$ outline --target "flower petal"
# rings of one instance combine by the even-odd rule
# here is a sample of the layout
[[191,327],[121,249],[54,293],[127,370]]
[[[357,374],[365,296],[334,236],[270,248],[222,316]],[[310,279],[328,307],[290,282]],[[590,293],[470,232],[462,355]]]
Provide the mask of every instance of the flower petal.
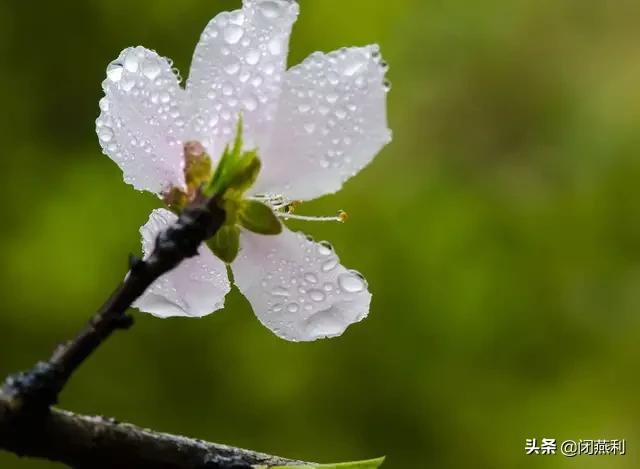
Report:
[[224,147],[234,136],[238,115],[242,112],[247,147],[263,147],[269,136],[275,114],[287,57],[289,36],[298,12],[298,3],[288,0],[244,0],[242,10],[221,13],[212,20],[205,29],[195,50],[187,88],[195,117],[189,125],[189,138],[201,141],[214,159],[218,158]]
[[[135,302],[134,306],[144,312],[163,318],[175,316],[196,317],[202,317],[222,308],[224,304],[224,299],[230,288],[226,267],[224,263],[214,256],[210,249],[203,244],[200,248],[198,256],[185,260],[176,268],[161,277]],[[152,254],[156,238],[159,233],[177,220],[177,216],[168,210],[158,209],[152,212],[149,221],[141,229],[143,240],[143,249],[145,258]]]
[[284,228],[282,234],[275,236],[264,236],[243,231],[241,237],[241,252],[232,266],[236,285],[250,302],[259,320],[281,338],[292,341],[312,341],[320,338],[340,336],[348,326],[365,318],[368,314],[371,296],[361,275],[340,265],[338,257],[328,243],[315,243],[300,233],[296,233]]
[[107,76],[102,85],[106,96],[100,100],[101,113],[96,122],[96,130],[104,152],[123,169],[125,182],[132,184],[137,190],[146,190],[158,194],[173,186],[184,187],[183,165],[182,130],[184,123],[182,112],[183,92],[169,62],[153,51],[140,47],[126,49],[107,67]]
[[256,192],[283,195],[292,200],[307,200],[338,191],[344,182],[368,164],[386,143],[390,142],[391,134],[387,126],[386,109],[386,95],[388,88],[384,78],[386,67],[380,56],[378,47],[374,45],[361,48],[342,49],[328,54],[314,53],[300,65],[289,70],[286,75],[272,143],[263,156],[264,164],[262,173],[256,187]]

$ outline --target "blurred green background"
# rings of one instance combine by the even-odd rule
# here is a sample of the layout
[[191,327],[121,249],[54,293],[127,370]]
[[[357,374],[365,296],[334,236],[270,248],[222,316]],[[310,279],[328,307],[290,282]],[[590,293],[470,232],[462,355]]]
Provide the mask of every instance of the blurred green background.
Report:
[[[341,192],[308,205],[307,214],[347,209],[352,219],[347,225],[292,225],[333,243],[345,264],[365,273],[374,296],[370,317],[338,339],[297,345],[279,340],[257,322],[247,302],[234,290],[225,310],[201,320],[160,320],[137,314],[137,326],[110,339],[76,375],[62,396],[61,406],[83,413],[99,413],[153,428],[309,460],[336,461],[388,455],[387,468],[636,468],[640,441],[640,291],[640,3],[636,0],[446,0],[349,0],[301,0],[301,16],[292,36],[290,65],[314,51],[379,42],[390,69],[389,115],[395,142]],[[218,11],[238,7],[239,1],[191,0],[117,0],[34,2],[3,0],[0,4],[0,125],[4,220],[0,225],[0,375],[27,368],[78,329],[125,275],[127,253],[139,251],[138,230],[158,201],[123,184],[120,170],[100,152],[94,130],[105,67],[126,46],[141,44],[171,58],[186,77],[193,48],[205,24]],[[627,457],[524,456],[524,441],[531,437],[628,439]],[[44,469],[62,466],[0,454],[0,467]]]

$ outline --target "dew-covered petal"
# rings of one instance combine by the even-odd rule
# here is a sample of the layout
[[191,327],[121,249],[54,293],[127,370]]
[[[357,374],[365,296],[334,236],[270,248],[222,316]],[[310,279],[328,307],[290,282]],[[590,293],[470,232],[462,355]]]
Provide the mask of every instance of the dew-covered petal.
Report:
[[256,187],[256,192],[284,195],[291,200],[307,200],[338,191],[344,182],[366,166],[392,137],[387,125],[386,100],[388,85],[385,81],[386,64],[382,60],[377,45],[360,48],[348,48],[326,54],[314,53],[301,64],[286,72],[272,143],[263,155],[263,170]]
[[358,273],[347,269],[341,265],[338,257],[328,243],[316,243],[301,234],[284,228],[282,234],[275,236],[263,236],[244,231],[241,236],[241,252],[232,265],[235,283],[251,304],[259,320],[281,338],[292,341],[308,341],[341,335],[348,326],[365,318],[368,314],[371,297],[365,279]]
[[246,148],[263,147],[270,133],[280,93],[282,78],[285,70],[290,31],[298,13],[298,4],[291,0],[244,0],[242,10],[220,13],[206,27],[196,48],[187,85],[187,89],[195,117],[189,127],[189,138],[202,141],[214,159],[218,158],[226,144],[234,137],[238,115],[242,113],[245,130]]
[[106,96],[100,100],[101,113],[96,122],[96,129],[103,152],[118,164],[123,171],[125,181],[139,190],[146,190],[158,194],[174,186],[184,187],[182,135],[185,122],[182,109],[184,91],[180,88],[178,79],[172,70],[170,63],[155,52],[141,47],[127,48],[108,66],[105,79],[102,86]]
[[[140,310],[162,318],[178,316],[189,317],[202,317],[222,308],[224,304],[224,298],[230,289],[230,285],[225,264],[212,254],[209,248],[204,244],[200,247],[198,256],[183,261],[177,268],[160,277],[133,305]],[[154,248],[157,235],[177,220],[177,216],[168,210],[158,209],[153,211],[148,222],[141,229],[144,258],[150,256]]]

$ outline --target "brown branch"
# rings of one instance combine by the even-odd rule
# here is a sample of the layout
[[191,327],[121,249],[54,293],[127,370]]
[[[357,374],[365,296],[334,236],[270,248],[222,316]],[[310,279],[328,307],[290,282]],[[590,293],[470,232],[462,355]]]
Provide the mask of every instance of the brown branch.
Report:
[[151,284],[161,276],[179,265],[183,260],[195,256],[202,242],[212,237],[225,221],[225,212],[219,208],[216,199],[204,200],[198,199],[184,210],[175,224],[158,235],[154,251],[145,261],[131,257],[130,262],[131,269],[127,277],[76,338],[58,347],[48,361],[39,363],[31,370],[11,376],[5,382],[2,391],[26,412],[31,413],[45,412],[52,405],[56,403],[59,394],[73,373],[115,330],[130,327],[134,321],[125,313]]
[[24,414],[14,408],[12,400],[0,394],[0,448],[22,456],[42,458],[64,463],[74,468],[81,469],[133,468],[138,469],[250,469],[253,465],[276,466],[305,466],[302,462],[194,439],[157,432],[105,418],[84,416],[65,411],[54,409],[47,413],[25,419]]
[[155,432],[97,417],[85,417],[53,409],[59,394],[75,371],[115,330],[130,327],[134,321],[125,313],[153,282],[188,258],[195,256],[201,243],[213,236],[225,221],[225,213],[218,205],[217,200],[199,197],[183,211],[175,224],[158,235],[153,253],[145,261],[135,258],[130,259],[130,272],[124,281],[76,338],[59,347],[48,361],[36,364],[31,370],[8,377],[0,391],[0,448],[22,455],[44,458],[65,463],[77,468],[133,468],[137,469],[158,468],[176,469],[199,468],[238,469],[250,467],[254,464],[279,465],[301,463],[253,452]]

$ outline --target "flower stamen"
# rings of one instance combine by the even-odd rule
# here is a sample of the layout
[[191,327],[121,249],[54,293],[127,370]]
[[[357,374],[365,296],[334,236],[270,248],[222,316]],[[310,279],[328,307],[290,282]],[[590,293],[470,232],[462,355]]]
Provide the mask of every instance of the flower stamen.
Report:
[[345,211],[339,211],[336,216],[309,216],[293,214],[290,212],[284,212],[276,210],[275,212],[278,217],[287,220],[291,219],[292,220],[308,221],[317,222],[337,222],[344,223],[348,218]]

